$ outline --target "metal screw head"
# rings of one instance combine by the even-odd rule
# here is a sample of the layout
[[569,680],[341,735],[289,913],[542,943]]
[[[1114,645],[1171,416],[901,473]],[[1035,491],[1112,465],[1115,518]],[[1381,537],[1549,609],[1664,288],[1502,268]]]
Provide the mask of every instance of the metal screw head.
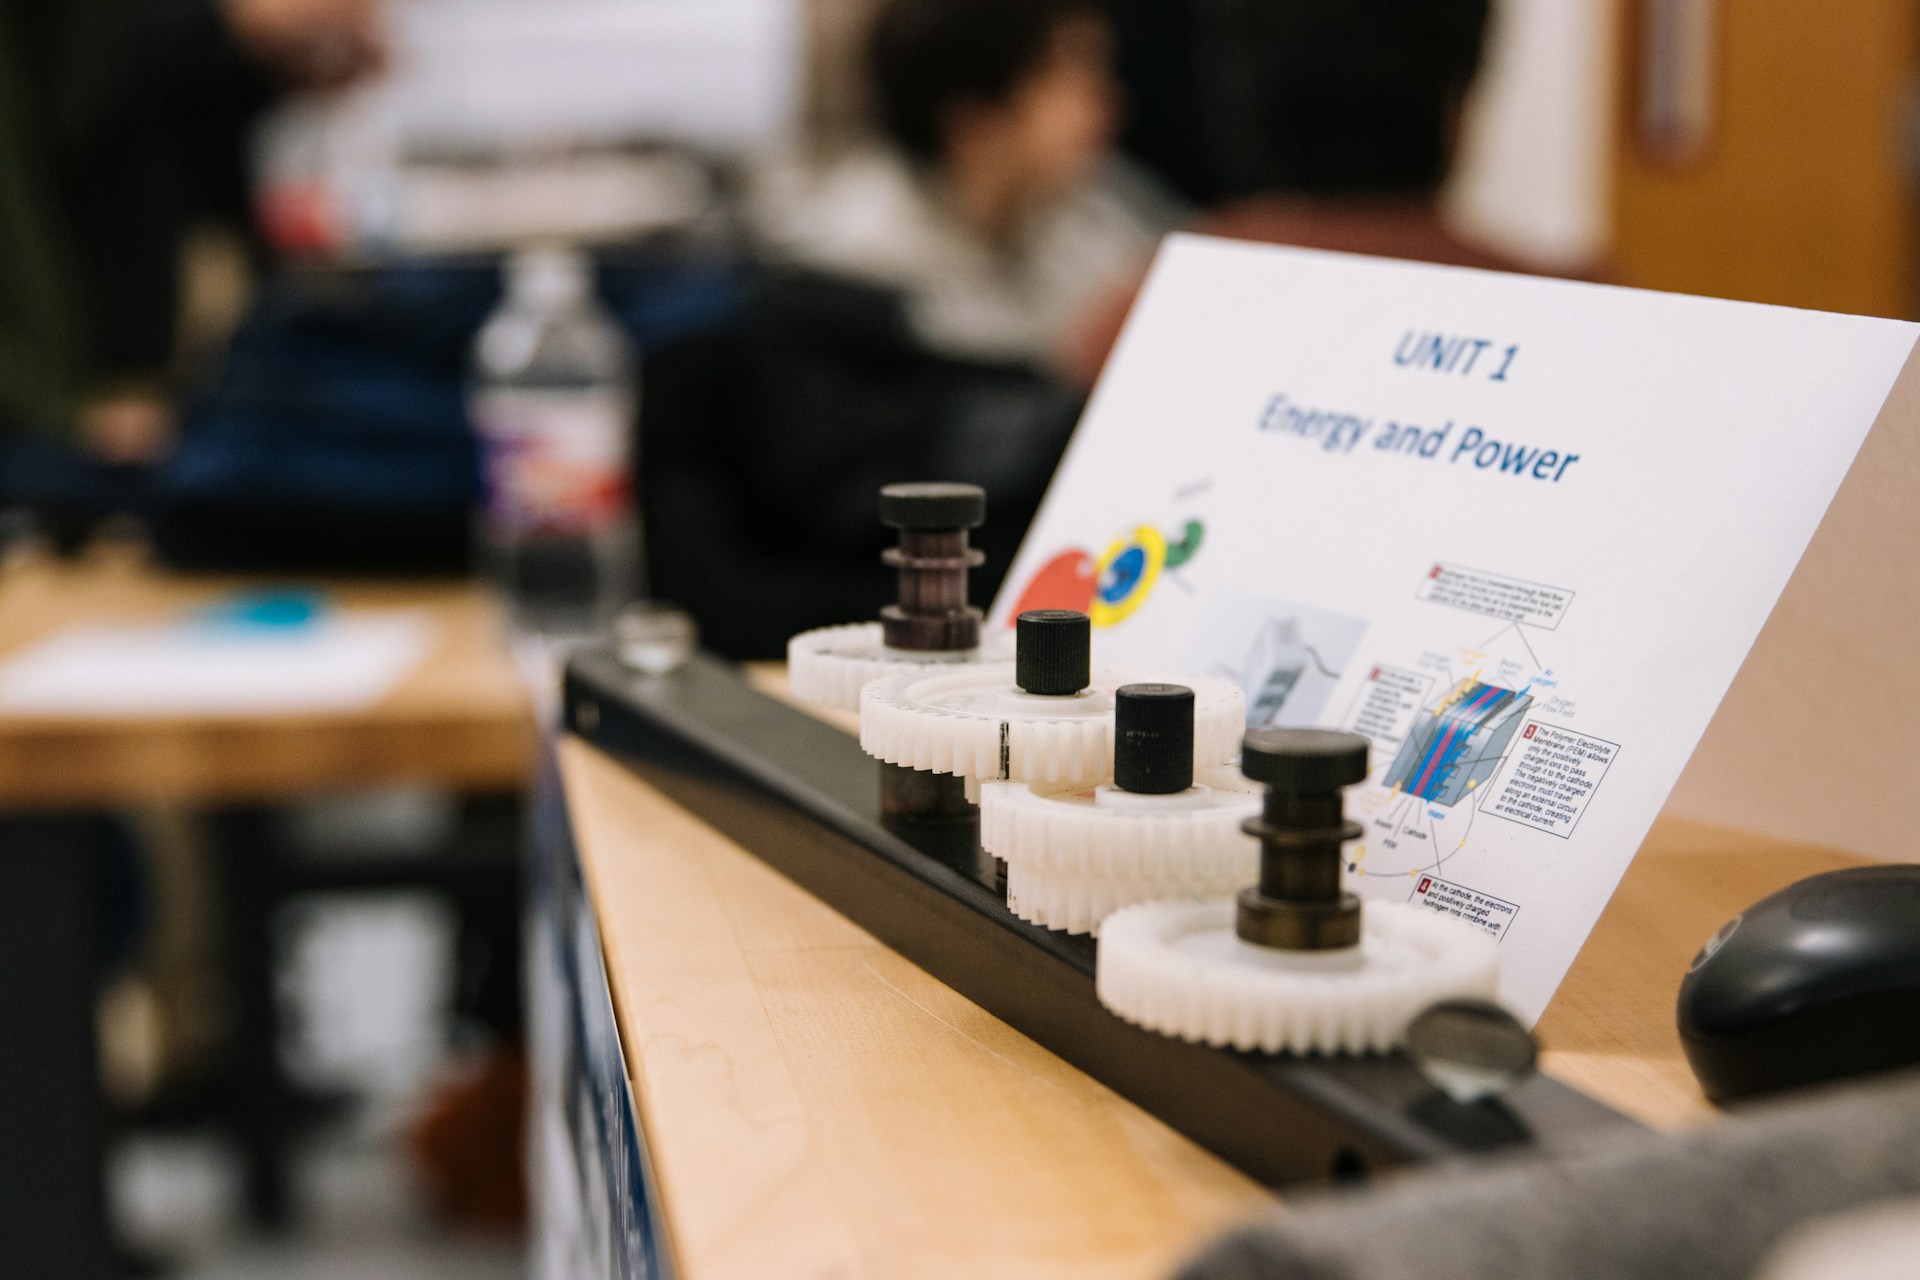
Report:
[[1285,794],[1311,794],[1331,792],[1365,781],[1368,770],[1368,739],[1352,733],[1318,729],[1268,729],[1249,732],[1243,740],[1241,767],[1244,776]]
[[880,491],[879,510],[881,522],[890,527],[906,530],[948,531],[974,528],[984,523],[986,498],[984,489],[976,485],[955,483],[903,483],[884,486]]
[[618,654],[624,665],[645,675],[661,675],[676,669],[690,657],[698,644],[697,626],[690,614],[673,606],[649,600],[626,605],[615,618],[613,628]]
[[1459,998],[1439,1001],[1415,1017],[1407,1032],[1407,1053],[1425,1078],[1458,1102],[1470,1103],[1505,1092],[1534,1071],[1539,1048],[1530,1031],[1502,1006],[1488,1000]]

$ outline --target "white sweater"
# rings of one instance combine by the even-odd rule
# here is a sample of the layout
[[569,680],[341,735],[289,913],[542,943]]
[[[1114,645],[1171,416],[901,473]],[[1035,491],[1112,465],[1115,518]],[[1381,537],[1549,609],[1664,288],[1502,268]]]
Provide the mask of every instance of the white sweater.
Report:
[[774,166],[760,174],[752,203],[752,222],[763,244],[777,257],[900,290],[916,335],[933,350],[958,357],[1048,365],[1088,308],[1137,276],[1179,211],[1144,178],[1116,162],[1095,182],[1031,219],[1009,249],[989,245],[959,222],[906,164],[884,150],[864,149],[823,167]]

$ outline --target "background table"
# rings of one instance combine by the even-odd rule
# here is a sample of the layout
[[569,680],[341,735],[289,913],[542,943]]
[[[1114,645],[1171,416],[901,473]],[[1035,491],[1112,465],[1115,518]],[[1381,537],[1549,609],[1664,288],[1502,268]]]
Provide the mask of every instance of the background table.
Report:
[[[1158,1276],[1209,1234],[1272,1203],[1270,1194],[1147,1114],[938,983],[593,748],[569,738],[558,748],[567,809],[635,1113],[652,1179],[654,1229],[689,1280],[780,1274],[856,1276]],[[1665,820],[1653,832],[1541,1025],[1545,1070],[1656,1127],[1706,1122],[1712,1115],[1684,1063],[1673,1022],[1673,997],[1693,952],[1751,900],[1802,876],[1856,862],[1845,855]],[[778,692],[778,673],[760,670],[755,679]]]
[[[286,1212],[287,1191],[280,1159],[285,1117],[279,1081],[270,924],[276,893],[261,840],[266,805],[327,792],[389,784],[424,784],[464,793],[519,792],[531,776],[537,749],[531,703],[491,602],[470,585],[397,583],[318,583],[337,606],[418,609],[428,617],[437,638],[432,654],[374,706],[342,713],[250,716],[62,717],[0,715],[0,1002],[7,1034],[0,1038],[0,1094],[9,1123],[0,1146],[0,1249],[9,1275],[94,1277],[110,1273],[101,1170],[102,1136],[94,1023],[100,964],[98,865],[105,813],[148,805],[185,806],[212,814],[222,881],[225,959],[233,988],[239,1128],[246,1140],[249,1200],[257,1218],[271,1222]],[[75,563],[32,560],[0,570],[0,659],[70,624],[162,620],[235,591],[272,585],[256,580],[175,576],[151,568],[135,553],[110,547]]]
[[[511,660],[496,606],[481,590],[463,583],[321,583],[330,602],[342,608],[404,608],[424,613],[438,638],[434,652],[376,705],[347,713],[249,716],[25,717],[0,714],[0,806],[11,810],[93,808],[158,803],[197,805],[283,799],[358,786],[410,782],[473,790],[522,785],[531,771],[535,744],[529,695]],[[38,560],[0,572],[0,659],[70,625],[164,620],[230,593],[270,585],[257,579],[186,577],[155,571],[135,554],[111,550],[75,564]]]

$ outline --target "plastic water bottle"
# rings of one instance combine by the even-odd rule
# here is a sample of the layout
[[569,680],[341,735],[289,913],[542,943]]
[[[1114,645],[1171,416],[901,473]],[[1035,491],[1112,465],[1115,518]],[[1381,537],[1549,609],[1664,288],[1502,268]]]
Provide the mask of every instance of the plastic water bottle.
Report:
[[504,595],[515,627],[549,637],[579,637],[602,632],[623,605],[644,593],[632,460],[636,422],[635,355],[630,342],[593,295],[591,266],[585,255],[569,247],[541,246],[516,250],[505,263],[505,298],[477,337],[470,411],[484,460],[485,500],[478,528],[484,570]]

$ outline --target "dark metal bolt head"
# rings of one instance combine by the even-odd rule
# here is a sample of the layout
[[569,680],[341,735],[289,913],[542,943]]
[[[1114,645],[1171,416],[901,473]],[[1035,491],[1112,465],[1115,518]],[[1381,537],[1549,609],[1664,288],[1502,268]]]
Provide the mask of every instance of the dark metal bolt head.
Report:
[[1246,777],[1284,794],[1310,794],[1334,792],[1365,780],[1368,770],[1369,740],[1358,735],[1341,731],[1297,728],[1250,731],[1243,740],[1241,770]]
[[1243,740],[1242,772],[1267,787],[1262,813],[1242,826],[1261,843],[1259,883],[1239,895],[1235,931],[1246,942],[1292,951],[1327,951],[1353,946],[1360,941],[1362,908],[1359,899],[1341,889],[1342,843],[1360,835],[1360,828],[1343,818],[1341,789],[1365,780],[1368,769],[1368,740],[1352,733],[1313,729],[1277,729],[1249,732]]
[[886,525],[895,529],[947,531],[976,528],[984,522],[986,501],[985,490],[969,483],[893,483],[881,489],[879,499],[880,520]]

